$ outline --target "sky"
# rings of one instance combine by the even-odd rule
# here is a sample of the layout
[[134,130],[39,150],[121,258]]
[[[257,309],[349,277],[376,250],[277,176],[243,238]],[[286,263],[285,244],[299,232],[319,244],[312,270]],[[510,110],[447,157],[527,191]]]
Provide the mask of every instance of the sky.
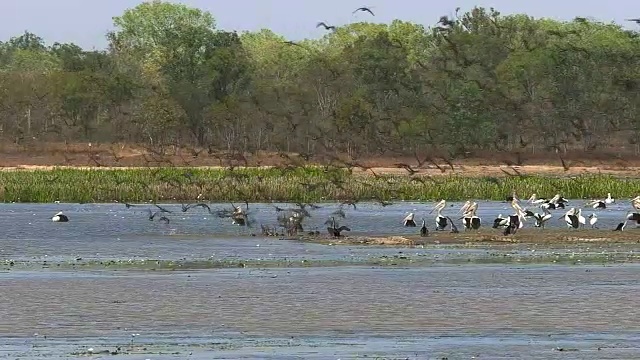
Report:
[[[594,1],[545,0],[531,1],[503,0],[486,1],[478,0],[460,0],[456,2],[425,0],[326,0],[322,1],[300,0],[183,0],[178,2],[209,11],[213,14],[219,28],[224,30],[251,31],[267,28],[292,40],[322,37],[325,32],[314,27],[319,20],[332,24],[343,25],[352,22],[367,21],[388,23],[395,19],[414,22],[429,26],[435,25],[441,15],[451,15],[458,5],[463,12],[477,6],[492,7],[504,14],[523,13],[536,17],[545,17],[560,20],[572,20],[576,15],[605,22],[615,22],[627,28],[640,30],[640,26],[625,21],[626,18],[640,17],[640,1],[622,0]],[[0,0],[0,41],[5,41],[28,30],[44,38],[48,45],[54,42],[72,42],[86,49],[104,49],[107,44],[105,33],[112,29],[112,17],[121,15],[126,9],[134,7],[143,1],[136,0]],[[352,14],[353,9],[369,5],[376,16],[364,13]]]

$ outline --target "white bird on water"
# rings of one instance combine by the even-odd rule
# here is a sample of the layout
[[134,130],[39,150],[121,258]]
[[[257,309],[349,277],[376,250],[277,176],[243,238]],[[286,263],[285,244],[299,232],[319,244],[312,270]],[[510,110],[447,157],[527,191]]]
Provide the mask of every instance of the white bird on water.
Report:
[[597,223],[598,219],[597,215],[595,213],[591,213],[593,214],[589,215],[589,224],[590,224],[592,228],[598,228],[594,225]]
[[61,211],[57,213],[50,219],[54,222],[68,222],[69,220],[69,218]]
[[446,207],[446,200],[442,199],[439,203],[438,202],[430,212],[437,211],[437,214],[435,219],[436,225],[436,230],[443,230],[447,227],[448,221],[447,217],[442,215],[441,211]]
[[409,213],[403,220],[403,225],[406,227],[415,227],[416,225],[415,221],[414,220],[414,213]]
[[588,202],[587,201],[586,206],[592,206],[593,209],[606,209],[606,200],[592,200]]
[[603,201],[607,204],[613,204],[615,201],[616,200],[611,197],[611,193],[608,193],[607,196],[607,198]]

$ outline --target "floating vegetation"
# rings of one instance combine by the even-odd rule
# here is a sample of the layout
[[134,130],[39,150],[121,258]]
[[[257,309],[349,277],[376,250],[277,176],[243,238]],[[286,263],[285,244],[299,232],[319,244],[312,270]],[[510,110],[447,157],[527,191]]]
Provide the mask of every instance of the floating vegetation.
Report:
[[500,178],[492,177],[466,177],[462,175],[446,175],[435,177],[388,175],[373,176],[360,174],[353,174],[342,168],[305,167],[286,169],[272,168],[211,169],[175,168],[122,169],[65,169],[0,172],[0,200],[7,202],[29,202],[40,203],[57,201],[82,203],[95,202],[184,201],[198,199],[214,202],[237,201],[263,202],[268,201],[304,202],[352,199],[363,200],[416,200],[429,201],[438,199],[459,200],[466,199],[489,200],[502,200],[514,190],[523,197],[533,193],[551,197],[558,192],[566,198],[602,198],[609,192],[620,198],[631,198],[640,194],[640,178],[621,178],[605,175],[588,175],[572,177],[526,176]]

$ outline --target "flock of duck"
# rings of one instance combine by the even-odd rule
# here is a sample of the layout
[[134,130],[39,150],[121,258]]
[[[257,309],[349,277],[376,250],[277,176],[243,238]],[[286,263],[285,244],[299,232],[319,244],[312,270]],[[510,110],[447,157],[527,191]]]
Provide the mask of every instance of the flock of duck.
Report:
[[[535,212],[521,206],[518,198],[515,193],[506,199],[514,210],[513,214],[505,216],[499,214],[493,221],[492,228],[497,229],[502,228],[504,236],[514,234],[523,227],[527,219],[534,219],[534,227],[543,228],[548,221],[553,218],[551,210],[564,209],[569,202],[559,194],[549,199],[537,197],[535,193],[527,200],[528,205],[539,207],[541,211]],[[559,219],[564,219],[569,229],[577,229],[584,226],[588,223],[592,228],[597,228],[598,217],[594,211],[587,218],[583,217],[581,208],[572,207],[563,214]],[[481,226],[481,218],[477,215],[478,203],[467,200],[457,213],[462,213],[461,219],[465,230],[478,230]],[[446,200],[440,200],[429,213],[436,211],[435,224],[435,231],[442,231],[449,227],[453,233],[458,233],[459,231],[453,220],[448,216],[442,213],[446,206]],[[640,195],[630,200],[633,210],[628,212],[623,222],[618,224],[614,231],[623,231],[630,220],[640,226]],[[608,205],[616,203],[609,192],[605,199],[591,200],[584,205],[597,209],[606,209]],[[416,227],[415,214],[410,212],[403,220],[403,226],[408,227]],[[427,227],[425,219],[422,219],[422,225],[420,229],[420,236],[428,236],[429,231]]]

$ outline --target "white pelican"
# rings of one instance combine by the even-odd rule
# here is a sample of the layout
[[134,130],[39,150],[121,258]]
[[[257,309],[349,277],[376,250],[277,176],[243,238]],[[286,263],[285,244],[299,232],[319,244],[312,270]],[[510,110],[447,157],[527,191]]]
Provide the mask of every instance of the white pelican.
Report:
[[528,200],[529,203],[532,204],[539,204],[543,203],[547,201],[546,198],[537,198],[536,192],[535,194],[534,192]]
[[640,225],[640,213],[636,212],[628,212],[626,218],[626,220],[633,221],[635,221],[637,225]]
[[637,196],[631,200],[631,203],[633,207],[637,210],[640,210],[640,196]]
[[593,200],[586,203],[587,206],[592,206],[593,209],[606,209],[606,200]]
[[477,203],[473,202],[468,208],[461,219],[463,219],[463,223],[465,230],[472,229],[476,230],[480,228],[481,224],[481,220],[476,214],[477,207]]
[[608,193],[607,196],[607,198],[603,201],[607,204],[613,204],[615,201],[616,200],[611,197],[611,193]]
[[406,227],[415,227],[416,225],[415,221],[414,220],[414,213],[409,213],[403,220],[403,225]]
[[595,213],[591,213],[593,214],[589,215],[589,224],[590,224],[592,228],[598,228],[594,225],[597,223],[598,219],[596,214]]
[[535,220],[534,226],[537,227],[542,227],[544,230],[545,224],[552,216],[548,209],[544,208],[542,213],[537,213],[533,216]]
[[503,217],[503,215],[501,214],[499,214],[496,219],[494,219],[492,228],[496,229],[499,227],[503,227],[508,225],[509,223],[509,217]]
[[437,204],[435,206],[430,212],[437,211],[437,214],[435,219],[436,225],[436,229],[437,231],[445,229],[448,223],[448,221],[447,217],[442,215],[442,211],[446,206],[446,201],[443,199]]
[[580,207],[576,212],[576,216],[578,217],[578,221],[582,226],[586,225],[586,219],[582,214],[582,210]]
[[577,214],[577,210],[575,208],[571,208],[571,209],[567,211],[563,217],[569,228],[572,228],[577,229],[580,225]]
[[54,222],[68,222],[69,220],[68,216],[67,216],[61,211],[57,213],[50,219]]
[[425,219],[422,219],[422,225],[420,229],[420,235],[421,237],[425,237],[428,236],[428,230],[427,228]]

